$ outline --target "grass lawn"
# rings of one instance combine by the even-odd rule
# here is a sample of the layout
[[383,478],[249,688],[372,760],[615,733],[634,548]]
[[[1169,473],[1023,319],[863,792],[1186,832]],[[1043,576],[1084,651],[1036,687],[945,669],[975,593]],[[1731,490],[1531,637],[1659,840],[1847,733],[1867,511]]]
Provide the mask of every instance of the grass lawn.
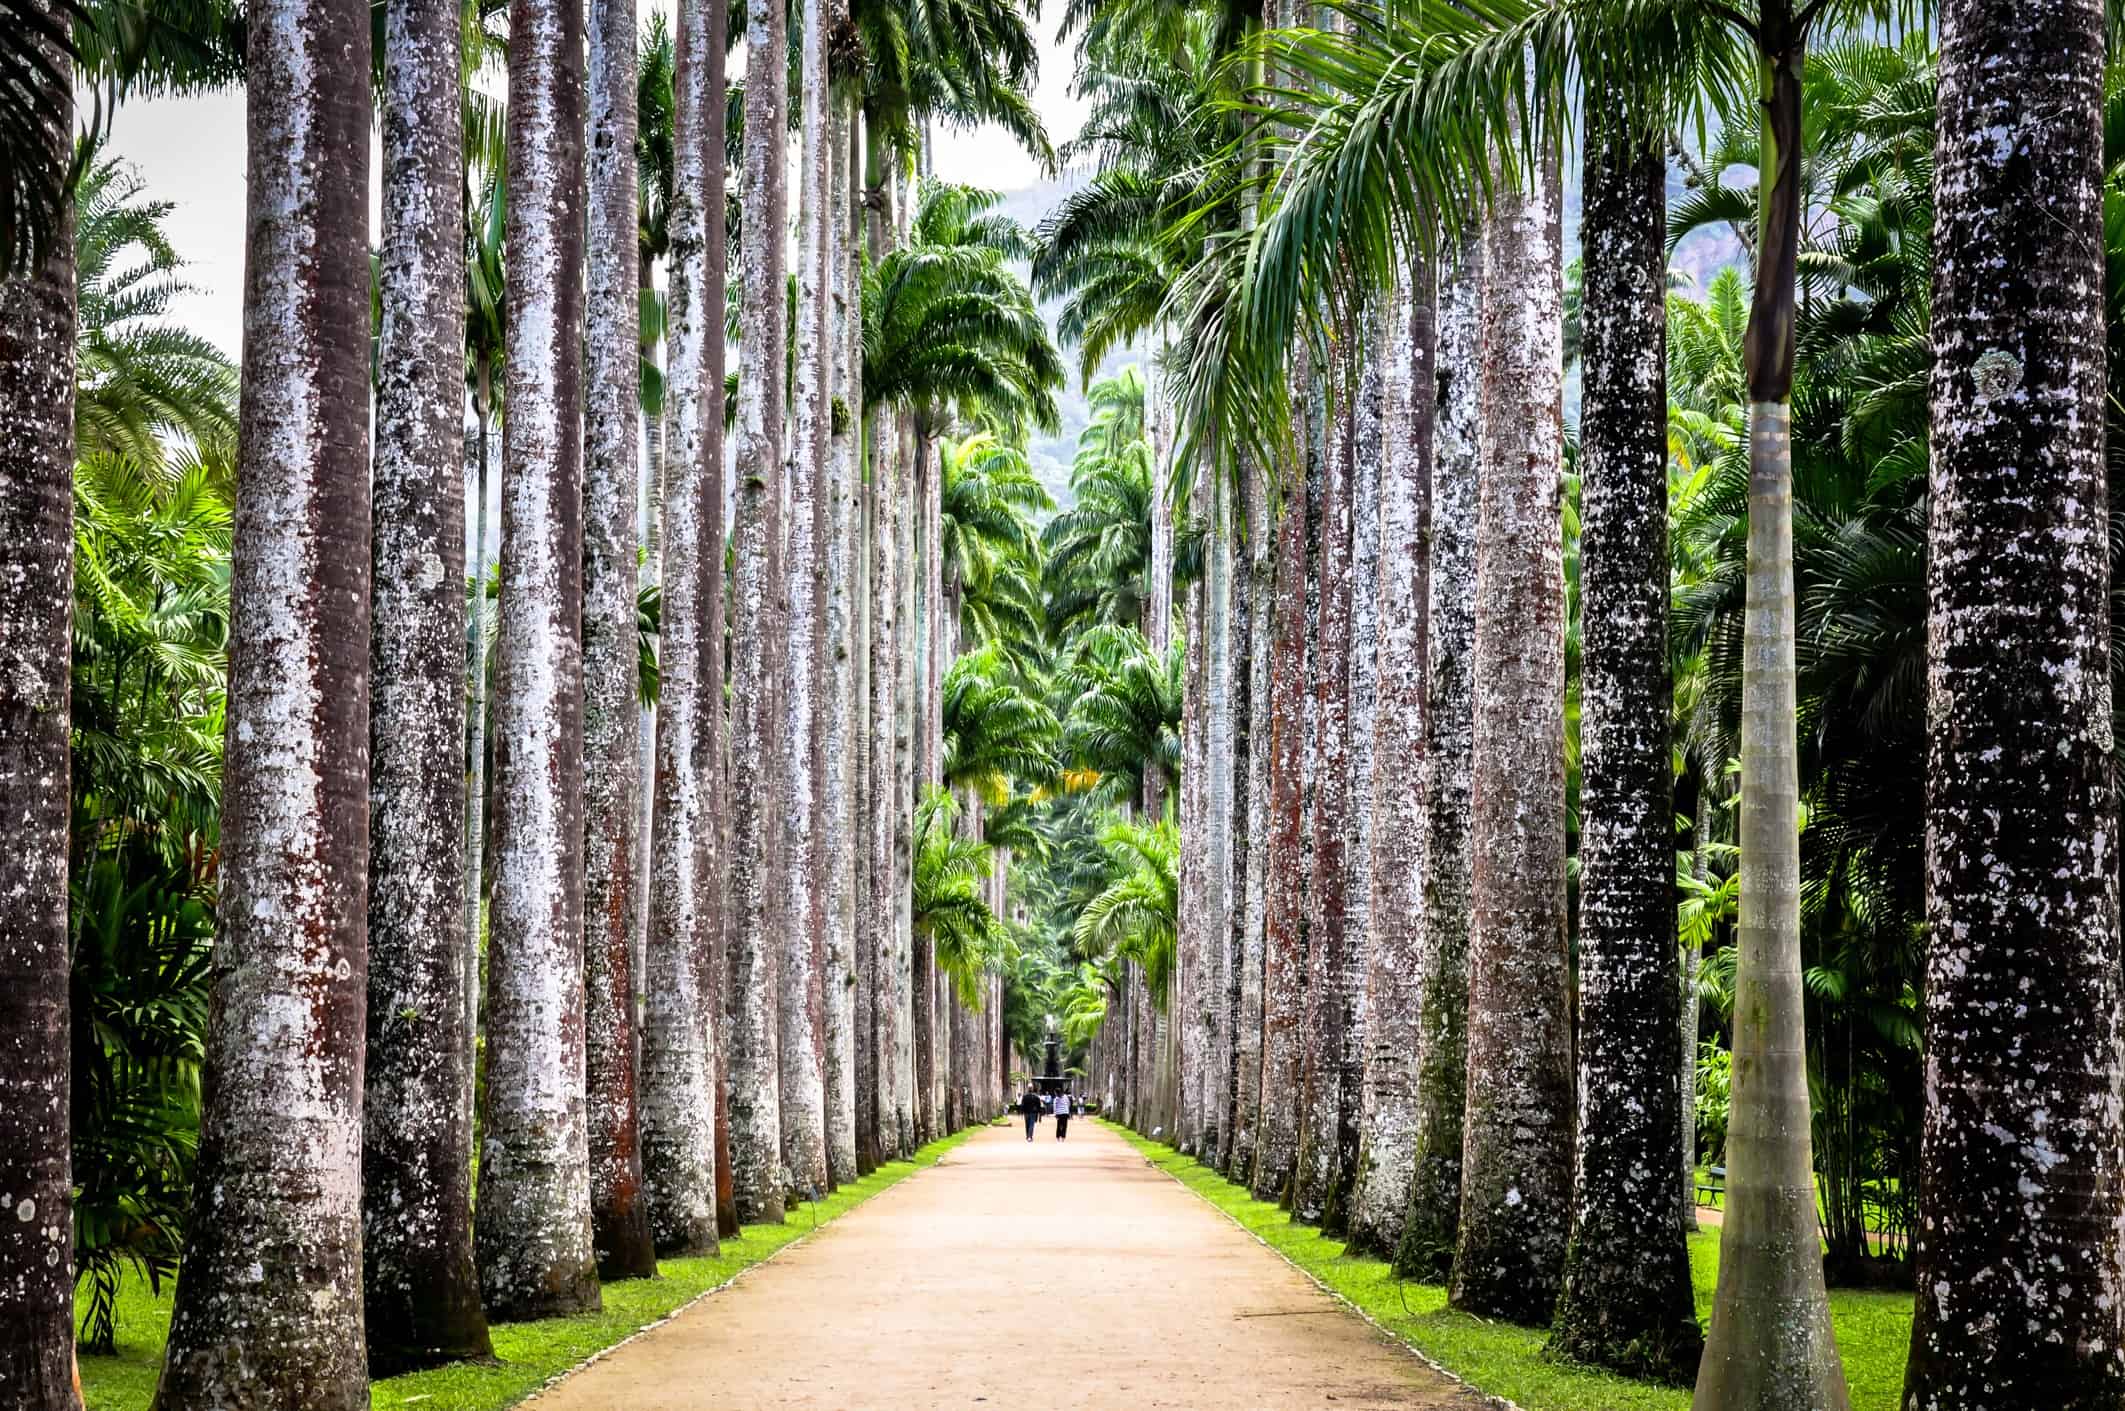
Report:
[[[421,1411],[493,1411],[516,1404],[555,1376],[662,1318],[886,1188],[929,1165],[973,1133],[976,1128],[924,1146],[911,1160],[893,1162],[817,1203],[793,1205],[785,1225],[751,1227],[725,1242],[718,1257],[663,1260],[660,1277],[604,1285],[601,1313],[498,1326],[492,1330],[496,1364],[461,1364],[376,1382],[372,1389],[372,1408],[417,1408]],[[88,1411],[145,1411],[152,1397],[172,1309],[168,1286],[159,1298],[150,1293],[144,1280],[129,1277],[119,1296],[117,1354],[79,1358]]]
[[[1345,1243],[1293,1222],[1281,1207],[1257,1200],[1213,1170],[1165,1145],[1108,1123],[1151,1162],[1255,1234],[1292,1263],[1339,1293],[1384,1327],[1482,1391],[1511,1400],[1527,1411],[1689,1411],[1690,1391],[1649,1385],[1545,1358],[1546,1331],[1490,1321],[1447,1309],[1444,1287],[1396,1280],[1381,1259],[1345,1255]],[[1855,1411],[1897,1411],[1909,1342],[1914,1298],[1908,1294],[1832,1290],[1830,1305]],[[1708,1324],[1718,1261],[1718,1233],[1709,1229],[1690,1239],[1699,1318]]]

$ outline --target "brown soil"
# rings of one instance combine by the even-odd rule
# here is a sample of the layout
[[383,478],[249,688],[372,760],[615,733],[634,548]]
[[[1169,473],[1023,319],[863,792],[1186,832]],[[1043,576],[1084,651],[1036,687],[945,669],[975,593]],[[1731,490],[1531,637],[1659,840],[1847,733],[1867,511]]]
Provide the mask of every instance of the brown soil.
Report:
[[1488,1402],[1439,1375],[1095,1124],[1082,1122],[1059,1144],[1048,1122],[1029,1146],[1019,1126],[982,1131],[936,1166],[893,1187],[717,1294],[534,1399],[536,1411],[765,1411],[858,1408],[1202,1408],[1213,1411],[1323,1406],[1474,1411]]

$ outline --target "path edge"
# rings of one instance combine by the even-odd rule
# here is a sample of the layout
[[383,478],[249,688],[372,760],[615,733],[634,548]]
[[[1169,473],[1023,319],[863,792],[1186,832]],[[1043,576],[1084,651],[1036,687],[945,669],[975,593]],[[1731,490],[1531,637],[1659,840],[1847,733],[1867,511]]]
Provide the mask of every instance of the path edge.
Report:
[[1098,1119],[1121,1135],[1142,1162],[1180,1187],[1189,1197],[1223,1219],[1381,1334],[1386,1340],[1440,1376],[1482,1398],[1492,1411],[1526,1411],[1516,1403],[1476,1386],[1379,1321],[1363,1307],[1295,1261],[1223,1209],[1187,1186],[1175,1173],[1153,1161],[1134,1143],[1153,1140],[1106,1119]]
[[950,1143],[936,1154],[936,1159],[918,1166],[831,1218],[812,1227],[775,1250],[733,1272],[727,1279],[698,1293],[655,1320],[547,1378],[521,1398],[506,1404],[502,1411],[531,1406],[557,1386],[674,1321],[707,1300],[727,1290],[748,1275],[771,1264],[869,1203],[926,1171],[935,1169],[950,1153],[989,1123],[974,1123],[946,1140]]

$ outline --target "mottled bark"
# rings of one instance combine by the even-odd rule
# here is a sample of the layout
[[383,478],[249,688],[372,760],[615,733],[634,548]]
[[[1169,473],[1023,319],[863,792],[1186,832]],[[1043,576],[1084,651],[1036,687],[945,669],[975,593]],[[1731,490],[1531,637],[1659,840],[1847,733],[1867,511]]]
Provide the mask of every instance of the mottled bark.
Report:
[[1235,743],[1231,657],[1234,598],[1232,587],[1234,528],[1229,480],[1221,467],[1212,464],[1200,472],[1209,483],[1209,513],[1204,614],[1205,650],[1205,702],[1203,760],[1205,771],[1206,868],[1203,891],[1203,967],[1198,984],[1197,1006],[1207,1014],[1204,1022],[1207,1051],[1201,1072],[1199,1154],[1216,1169],[1222,1169],[1229,1135],[1233,1062],[1231,987],[1234,979],[1234,838],[1233,815]]
[[[36,266],[0,276],[0,424],[10,429],[0,441],[0,682],[0,893],[9,899],[0,913],[0,1402],[27,1411],[78,1411],[82,1404],[74,1373],[74,1275],[69,1134],[70,1093],[68,904],[70,795],[69,710],[76,311],[73,236],[69,215]],[[49,157],[62,168],[71,159],[71,99],[61,83],[39,101],[56,101],[57,118],[43,132]],[[46,42],[34,49],[59,74],[68,72],[67,59]],[[70,17],[48,5],[46,15],[64,26]]]
[[1749,394],[1750,478],[1741,714],[1739,898],[1726,1192],[1719,1281],[1693,1402],[1696,1411],[1839,1411],[1850,1403],[1830,1321],[1819,1250],[1800,952],[1798,761],[1790,437],[1796,267],[1800,233],[1803,36],[1788,3],[1766,5],[1757,37],[1760,166],[1773,174],[1759,213],[1757,275],[1743,354]]
[[[895,742],[903,720],[900,594],[897,536],[901,517],[898,448],[891,412],[880,406],[867,417],[867,472],[865,485],[867,585],[869,595],[867,741],[868,859],[862,934],[869,953],[875,1009],[871,1040],[875,1085],[870,1133],[874,1164],[905,1154],[900,1100],[903,996],[899,947],[896,843],[904,828]],[[879,185],[876,165],[882,158],[882,140],[866,130],[867,178],[873,201],[883,203],[886,189]],[[867,203],[870,258],[880,259],[889,220],[878,204]]]
[[1550,1320],[1559,1288],[1572,1208],[1573,1092],[1566,948],[1563,725],[1564,607],[1561,552],[1561,268],[1558,239],[1559,184],[1555,156],[1545,156],[1525,187],[1502,196],[1492,234],[1485,344],[1489,402],[1479,514],[1474,670],[1472,929],[1469,950],[1468,1083],[1461,1218],[1450,1296],[1456,1307],[1536,1325]]
[[1301,475],[1289,476],[1277,521],[1273,643],[1268,715],[1269,786],[1264,841],[1266,851],[1262,1055],[1254,1162],[1249,1176],[1257,1198],[1280,1201],[1287,1196],[1298,1161],[1299,1103],[1303,1069],[1302,1024],[1306,986],[1303,783],[1306,734],[1307,627],[1306,622],[1307,496]]
[[[702,1024],[712,1032],[702,1042],[713,1058],[716,1226],[722,1238],[739,1234],[731,1129],[728,1002],[731,827],[728,803],[730,710],[727,696],[729,639],[726,630],[726,323],[711,312],[704,321],[701,512],[701,550],[697,560],[702,608],[700,711],[697,715],[693,761],[708,815],[699,832],[699,921],[696,949]],[[727,0],[707,0],[701,146],[707,154],[701,200],[704,236],[702,310],[714,311],[726,308],[728,248],[726,222]]]
[[[744,98],[746,133],[741,200],[750,233],[743,269],[740,337],[747,364],[739,383],[731,639],[732,675],[728,795],[730,851],[727,926],[732,992],[726,998],[732,1162],[737,1213],[744,1223],[780,1223],[784,1213],[773,952],[780,940],[771,929],[770,832],[779,826],[780,802],[765,795],[774,674],[771,609],[770,540],[783,471],[784,366],[786,357],[785,262],[786,191],[783,134],[786,128],[787,74],[783,63],[749,64]],[[747,55],[781,55],[786,47],[786,12],[778,5],[747,8]]]
[[[860,515],[857,452],[858,311],[850,257],[849,200],[852,187],[849,159],[854,103],[839,95],[832,106],[828,147],[820,160],[832,166],[831,185],[824,220],[827,268],[827,334],[830,342],[829,429],[823,497],[824,635],[820,650],[822,687],[819,744],[822,762],[819,847],[825,917],[823,1022],[826,1150],[830,1186],[844,1185],[857,1177],[857,1001],[862,972],[857,942],[856,889],[859,876],[860,818],[856,810],[858,722],[863,705],[857,668],[861,603],[856,547]],[[837,9],[829,24],[846,19]]]
[[549,1317],[601,1306],[591,1236],[583,964],[582,428],[584,16],[580,0],[515,0],[511,18],[509,148],[508,414],[504,423],[503,524],[505,559],[498,652],[495,767],[495,864],[490,917],[486,1107],[477,1199],[477,1247],[485,1306],[497,1322]]
[[1365,1045],[1359,1172],[1348,1226],[1353,1247],[1391,1255],[1399,1246],[1415,1172],[1418,1106],[1417,1067],[1421,1041],[1427,766],[1432,447],[1436,413],[1436,343],[1433,281],[1429,265],[1418,264],[1408,272],[1406,285],[1385,298],[1375,606],[1377,633],[1374,700],[1356,719],[1373,734],[1371,817],[1358,845],[1370,850]]
[[639,343],[636,170],[636,12],[634,0],[590,0],[587,302],[583,557],[584,947],[586,1058],[594,1248],[601,1279],[653,1276],[655,1267],[639,1131],[632,961],[635,911],[642,901],[635,884],[634,831],[638,823],[636,541],[638,498]]
[[471,1071],[475,1046],[466,997],[477,981],[476,952],[467,943],[462,893],[467,799],[458,765],[466,723],[462,651],[468,608],[457,566],[465,541],[463,483],[464,258],[460,228],[461,142],[460,16],[456,4],[403,0],[386,8],[382,122],[384,188],[372,506],[372,586],[367,1033],[362,1181],[365,1324],[370,1371],[378,1377],[492,1352],[473,1262]]
[[[927,507],[933,494],[931,483],[934,473],[927,454],[927,441],[916,435],[908,534],[910,586],[907,596],[913,624],[910,700],[913,804],[932,781],[928,741],[934,698],[931,688],[931,663],[935,653],[935,617],[929,580],[930,536]],[[933,940],[911,932],[912,1039],[915,1145],[940,1137],[943,1115],[939,1108],[941,1069],[937,1047],[937,988]]]
[[1248,612],[1246,731],[1244,803],[1247,841],[1238,924],[1241,929],[1235,1049],[1235,1097],[1228,1177],[1239,1184],[1252,1184],[1261,1114],[1265,1018],[1264,987],[1268,879],[1272,854],[1270,824],[1273,724],[1272,672],[1275,656],[1277,536],[1266,465],[1249,460],[1242,467],[1243,510],[1248,538],[1244,596]]
[[[1960,0],[1942,10],[1933,335],[1927,851],[1926,1096],[1916,1251],[1919,1295],[1904,1397],[1912,1411],[1966,1411],[2012,1404],[2092,1411],[2125,1404],[2125,1135],[2109,623],[2103,291],[2104,9],[2082,0],[2006,6],[1995,0]],[[2030,240],[2028,212],[2041,211],[2056,238]]]
[[912,859],[917,750],[914,735],[919,719],[918,697],[920,689],[914,524],[917,517],[911,493],[912,438],[911,417],[895,416],[894,443],[896,520],[893,547],[898,591],[896,611],[898,670],[894,696],[894,750],[893,895],[898,1007],[895,1042],[897,1075],[896,1114],[902,1154],[911,1154],[923,1139],[920,1114],[926,1099],[916,1060],[916,1010],[918,990],[912,917]]
[[[1177,812],[1179,833],[1177,965],[1169,1011],[1179,1036],[1179,1112],[1173,1135],[1177,1148],[1191,1155],[1201,1151],[1202,1123],[1200,1096],[1205,1085],[1211,1018],[1204,973],[1208,967],[1209,878],[1212,825],[1206,763],[1208,649],[1207,600],[1212,574],[1207,543],[1205,572],[1189,585],[1183,607],[1184,695],[1181,727],[1182,763]],[[1198,474],[1191,495],[1190,518],[1212,535],[1209,489],[1213,475]]]
[[1436,417],[1429,539],[1430,570],[1424,723],[1422,911],[1416,992],[1419,1018],[1414,1100],[1414,1162],[1408,1211],[1394,1262],[1399,1274],[1443,1281],[1449,1273],[1458,1236],[1467,1073],[1466,1038],[1472,864],[1470,831],[1474,690],[1473,667],[1477,528],[1484,415],[1482,334],[1488,253],[1481,228],[1465,235],[1441,277],[1437,312]]
[[831,173],[834,157],[825,69],[825,5],[816,1],[803,7],[800,84],[803,149],[797,165],[800,182],[788,515],[782,598],[787,617],[778,764],[783,845],[778,1005],[782,1152],[791,1196],[819,1199],[827,1190],[824,1071],[825,885],[820,813],[822,776],[820,687],[826,598],[824,529],[832,359],[828,330]]
[[710,273],[707,220],[711,167],[721,168],[701,136],[721,104],[709,61],[715,0],[681,0],[676,13],[673,75],[675,155],[668,233],[667,481],[660,535],[664,595],[660,620],[660,679],[642,1045],[642,1145],[652,1240],[662,1254],[698,1253],[717,1249],[715,1123],[720,1104],[714,1046],[721,1019],[715,1008],[713,871],[699,866],[697,842],[718,829],[710,792],[721,691],[721,641],[706,629],[714,614],[702,589],[704,557],[721,558],[721,536],[710,528],[721,516],[720,435],[710,434],[711,409],[720,428],[720,376],[710,392],[710,330],[721,323],[721,301],[705,297],[722,283]]
[[1348,927],[1351,777],[1349,756],[1352,602],[1352,487],[1354,478],[1356,359],[1338,349],[1327,361],[1329,405],[1315,561],[1318,586],[1313,650],[1308,660],[1314,726],[1309,730],[1314,780],[1308,819],[1312,862],[1306,899],[1307,961],[1300,1155],[1291,1203],[1294,1219],[1306,1223],[1324,1222],[1341,1181],[1343,1113],[1358,1095],[1344,1091],[1343,1048],[1351,1022],[1355,987]]
[[193,1204],[155,1405],[161,1411],[230,1407],[357,1411],[369,1404],[362,1312],[361,1158],[365,1039],[370,563],[367,191],[370,119],[370,15],[351,0],[260,0],[248,10],[246,277],[241,420],[230,575],[229,664],[217,938]]
[[1578,1072],[1580,1112],[1570,1245],[1551,1349],[1565,1357],[1680,1386],[1693,1380],[1702,1350],[1687,1249],[1666,1198],[1679,1158],[1680,1109],[1671,678],[1667,632],[1668,559],[1665,349],[1665,161],[1658,135],[1617,91],[1597,75],[1589,84],[1581,233],[1584,252],[1581,565],[1583,627]]

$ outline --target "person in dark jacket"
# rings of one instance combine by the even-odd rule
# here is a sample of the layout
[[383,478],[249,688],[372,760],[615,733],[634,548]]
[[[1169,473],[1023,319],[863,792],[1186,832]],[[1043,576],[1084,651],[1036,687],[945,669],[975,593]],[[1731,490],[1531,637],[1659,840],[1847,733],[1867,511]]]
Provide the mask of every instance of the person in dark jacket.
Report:
[[1033,1142],[1035,1129],[1040,1116],[1045,1109],[1045,1104],[1039,1095],[1029,1088],[1024,1094],[1018,1108],[1025,1118],[1026,1141]]

